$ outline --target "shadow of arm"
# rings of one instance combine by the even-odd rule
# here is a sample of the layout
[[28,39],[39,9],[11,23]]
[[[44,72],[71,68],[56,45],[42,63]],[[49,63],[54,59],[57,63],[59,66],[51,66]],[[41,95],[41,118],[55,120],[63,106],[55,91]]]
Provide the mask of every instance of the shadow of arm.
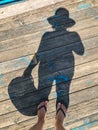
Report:
[[36,54],[35,54],[29,65],[26,69],[23,74],[23,76],[28,77],[26,76],[31,76],[32,69],[38,64],[37,57],[36,59]]
[[76,36],[74,37],[77,37],[77,43],[73,50],[76,54],[81,55],[83,55],[85,50],[84,51],[84,47],[80,37],[76,32],[75,34]]

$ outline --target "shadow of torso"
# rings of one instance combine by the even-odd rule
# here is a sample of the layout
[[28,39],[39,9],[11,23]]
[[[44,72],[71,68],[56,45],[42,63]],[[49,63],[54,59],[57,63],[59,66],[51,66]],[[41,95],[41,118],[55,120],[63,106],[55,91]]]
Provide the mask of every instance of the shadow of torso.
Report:
[[[44,95],[48,100],[48,96],[51,90],[51,87],[54,81],[55,81],[56,85],[57,98],[57,102],[59,102],[59,101],[66,105],[67,108],[69,104],[69,90],[71,81],[74,74],[74,67],[75,65],[73,52],[77,53],[79,55],[83,55],[84,51],[84,48],[79,36],[76,32],[70,32],[63,29],[64,30],[50,32],[46,32],[43,36],[37,53],[37,57],[39,64],[38,76],[39,82],[39,86],[38,84],[39,89],[44,89],[45,92]],[[43,84],[42,82],[43,80]]]
[[[39,78],[42,75],[50,74],[58,70],[58,69],[60,70],[65,68],[65,69],[69,67],[72,66],[74,66],[74,57],[72,51],[74,51],[74,43],[78,40],[77,33],[73,32],[63,31],[65,30],[58,32],[60,31],[49,32],[45,33],[43,37],[42,36],[42,40],[41,42],[37,53],[36,53],[39,64]],[[79,49],[78,47],[77,49]],[[62,63],[63,61],[63,65]],[[69,65],[70,63],[70,66]]]

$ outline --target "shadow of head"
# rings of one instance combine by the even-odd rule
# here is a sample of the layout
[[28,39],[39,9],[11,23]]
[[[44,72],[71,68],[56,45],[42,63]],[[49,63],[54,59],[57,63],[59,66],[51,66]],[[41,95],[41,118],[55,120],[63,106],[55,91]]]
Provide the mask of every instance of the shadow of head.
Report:
[[51,23],[52,27],[53,28],[57,29],[58,28],[62,28],[60,27],[64,28],[73,27],[71,26],[75,25],[75,21],[69,17],[69,11],[67,9],[63,8],[58,8],[55,13],[55,15],[50,17],[47,19],[50,25]]

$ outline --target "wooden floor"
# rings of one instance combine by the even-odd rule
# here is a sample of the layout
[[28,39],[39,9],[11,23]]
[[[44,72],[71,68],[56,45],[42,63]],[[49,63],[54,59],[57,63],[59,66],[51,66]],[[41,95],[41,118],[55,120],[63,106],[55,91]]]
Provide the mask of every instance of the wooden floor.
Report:
[[[71,88],[63,96],[67,97],[68,92],[70,97],[68,110],[65,121],[64,120],[64,125],[67,130],[98,130],[98,0],[59,0],[51,4],[46,5],[41,8],[35,9],[19,14],[7,17],[0,19],[0,130],[29,130],[30,127],[35,124],[37,119],[35,109],[40,100],[40,96],[43,97],[46,95],[49,95],[49,105],[44,128],[46,130],[54,130],[54,128],[56,105],[57,96],[56,91],[59,83],[62,88],[62,85],[66,87],[67,86]],[[55,11],[61,7],[65,8],[69,11],[70,17],[75,21],[75,25],[67,29],[71,32],[66,37],[66,33],[62,31],[53,31],[52,27],[46,19],[55,15]],[[53,77],[51,76],[57,76],[59,77],[59,81]],[[31,76],[27,75],[28,71]],[[32,59],[32,63],[30,63]],[[50,70],[48,69],[50,66]],[[77,35],[77,37],[74,36]],[[66,40],[66,42],[63,41]]]

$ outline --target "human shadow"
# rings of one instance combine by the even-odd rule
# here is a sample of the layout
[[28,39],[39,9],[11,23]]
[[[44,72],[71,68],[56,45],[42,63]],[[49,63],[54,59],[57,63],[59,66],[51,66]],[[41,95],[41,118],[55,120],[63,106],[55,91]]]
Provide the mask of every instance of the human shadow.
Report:
[[[37,106],[41,100],[48,100],[50,92],[54,82],[56,86],[56,90],[57,96],[56,103],[61,102],[68,108],[69,104],[69,93],[71,81],[73,77],[74,73],[75,60],[74,57],[73,52],[74,52],[79,55],[83,55],[84,51],[84,47],[80,38],[80,37],[77,32],[71,32],[67,30],[68,27],[72,27],[75,23],[75,21],[69,17],[69,13],[67,9],[63,8],[58,8],[55,13],[55,15],[50,17],[47,19],[50,25],[51,23],[53,30],[54,31],[47,32],[43,35],[39,46],[38,50],[28,66],[23,73],[22,77],[17,77],[11,81],[8,87],[8,90],[9,96],[11,100],[14,105],[18,110],[20,112],[25,115],[29,116],[36,115],[37,113]],[[34,81],[32,75],[31,76],[32,71],[37,64],[39,64],[38,73],[38,89],[36,89],[34,85]]]

